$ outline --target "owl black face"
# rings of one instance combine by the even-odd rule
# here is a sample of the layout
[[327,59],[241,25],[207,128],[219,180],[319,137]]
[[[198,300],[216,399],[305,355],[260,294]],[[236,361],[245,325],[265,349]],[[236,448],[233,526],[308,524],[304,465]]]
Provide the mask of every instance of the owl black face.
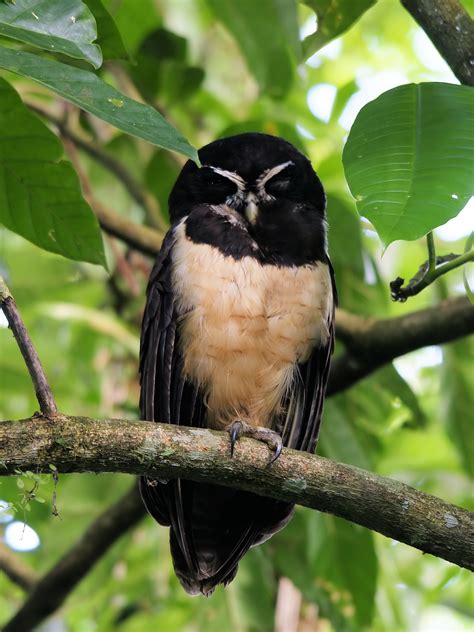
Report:
[[262,134],[248,133],[216,141],[202,148],[199,152],[201,167],[190,161],[185,165],[169,198],[170,216],[173,222],[189,214],[192,209],[202,205],[227,207],[240,217],[248,232],[262,250],[270,256],[281,257],[305,261],[320,259],[325,251],[325,196],[323,188],[308,159],[289,143],[279,138]]

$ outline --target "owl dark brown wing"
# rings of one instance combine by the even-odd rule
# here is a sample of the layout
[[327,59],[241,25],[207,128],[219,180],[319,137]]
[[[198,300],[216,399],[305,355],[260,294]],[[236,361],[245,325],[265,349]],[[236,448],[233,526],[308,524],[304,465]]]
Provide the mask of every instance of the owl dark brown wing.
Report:
[[[180,317],[172,280],[172,250],[177,236],[172,228],[166,236],[160,252],[151,274],[147,290],[147,301],[143,318],[140,351],[140,373],[141,381],[140,410],[142,419],[189,426],[202,427],[205,415],[205,408],[198,388],[184,377],[182,368],[183,361],[179,347],[177,325]],[[150,514],[162,525],[171,526],[177,534],[187,564],[193,569],[198,564],[192,550],[187,543],[191,528],[185,507],[187,492],[182,489],[181,481],[178,480],[165,484],[141,476],[140,487],[143,500]]]
[[[226,584],[234,578],[239,561],[251,546],[265,540],[287,523],[292,513],[292,505],[238,490],[174,479],[168,483],[141,477],[140,484],[142,498],[149,512],[161,525],[170,526],[170,543],[175,571],[185,590],[191,594],[210,594],[218,583]],[[198,427],[206,426],[206,410],[201,390],[184,376],[178,325],[183,315],[179,310],[179,302],[173,286],[173,248],[178,238],[176,231],[172,228],[166,237],[150,278],[143,321],[140,358],[141,390],[140,407],[142,417],[146,420]]]
[[335,307],[337,303],[337,297],[333,267],[327,258],[331,278],[332,298],[332,304],[327,325],[329,335],[326,344],[315,346],[308,360],[303,364],[298,365],[291,390],[283,407],[284,413],[278,418],[274,420],[273,428],[281,434],[284,446],[294,449],[313,453],[316,447],[321,421],[325,396],[329,373],[331,357],[334,347],[335,321]]

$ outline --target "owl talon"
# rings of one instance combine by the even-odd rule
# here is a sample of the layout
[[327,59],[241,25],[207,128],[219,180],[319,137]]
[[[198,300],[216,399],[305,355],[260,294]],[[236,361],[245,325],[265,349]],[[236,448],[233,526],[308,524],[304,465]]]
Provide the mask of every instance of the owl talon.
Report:
[[280,456],[282,452],[283,447],[283,443],[281,437],[277,434],[276,444],[274,448],[272,448],[274,452],[273,456],[270,460],[266,467],[268,467],[274,463]]
[[240,437],[243,431],[244,426],[241,421],[234,422],[227,428],[230,434],[230,440],[231,458],[234,454],[235,445],[237,441]]
[[267,428],[259,427],[255,427],[241,421],[235,421],[226,428],[230,435],[230,442],[231,456],[233,458],[235,446],[239,438],[243,436],[257,440],[266,443],[269,448],[273,453],[272,457],[267,465],[268,467],[278,459],[282,452],[283,447],[283,443],[279,434],[274,431]]

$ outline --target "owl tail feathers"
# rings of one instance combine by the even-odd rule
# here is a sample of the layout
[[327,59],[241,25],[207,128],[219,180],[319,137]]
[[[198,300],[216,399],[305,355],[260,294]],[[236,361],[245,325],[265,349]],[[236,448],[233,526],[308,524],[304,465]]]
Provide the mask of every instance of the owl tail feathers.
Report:
[[228,567],[224,573],[220,572],[214,574],[207,577],[197,569],[191,569],[186,561],[178,542],[178,538],[173,529],[170,529],[170,546],[174,569],[177,577],[185,591],[192,596],[202,595],[209,597],[214,591],[217,586],[222,583],[225,587],[235,578],[238,568],[238,560],[234,565]]
[[175,573],[187,594],[209,596],[219,584],[227,585],[235,578],[240,560],[252,546],[262,543],[286,525],[291,518],[294,505],[262,497],[251,493],[214,485],[182,480],[172,480],[168,484],[142,479],[140,485],[143,500],[149,512],[160,524],[170,527],[170,546]]

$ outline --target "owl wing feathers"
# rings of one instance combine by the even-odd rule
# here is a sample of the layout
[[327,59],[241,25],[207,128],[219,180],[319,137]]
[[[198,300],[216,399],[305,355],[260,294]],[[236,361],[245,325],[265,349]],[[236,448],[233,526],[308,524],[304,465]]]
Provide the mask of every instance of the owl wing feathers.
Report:
[[[234,578],[239,561],[252,545],[262,542],[285,525],[292,516],[293,505],[242,491],[184,480],[174,480],[166,483],[142,477],[140,481],[141,494],[149,512],[161,525],[170,526],[170,543],[175,571],[185,590],[191,594],[210,594],[218,583],[226,584]],[[164,239],[163,245],[152,272],[147,292],[147,302],[143,319],[140,356],[141,391],[140,404],[141,415],[146,420],[198,427],[206,426],[206,410],[203,393],[184,375],[178,324],[182,316],[173,287],[172,268],[173,247],[178,237],[173,227]],[[299,368],[299,378],[288,399],[285,419],[275,420],[274,428],[282,429],[284,444],[297,449],[311,451],[316,443],[329,367],[329,358],[333,348],[333,317],[328,324],[330,335],[327,345],[315,349],[307,362]]]
[[278,431],[282,437],[284,446],[294,449],[313,453],[317,443],[330,367],[331,357],[334,349],[335,329],[335,308],[337,304],[337,295],[333,268],[328,257],[326,263],[329,268],[332,292],[332,304],[327,323],[328,337],[325,344],[316,344],[309,358],[305,363],[297,365],[291,390],[282,406],[284,414],[274,420],[273,429]]

